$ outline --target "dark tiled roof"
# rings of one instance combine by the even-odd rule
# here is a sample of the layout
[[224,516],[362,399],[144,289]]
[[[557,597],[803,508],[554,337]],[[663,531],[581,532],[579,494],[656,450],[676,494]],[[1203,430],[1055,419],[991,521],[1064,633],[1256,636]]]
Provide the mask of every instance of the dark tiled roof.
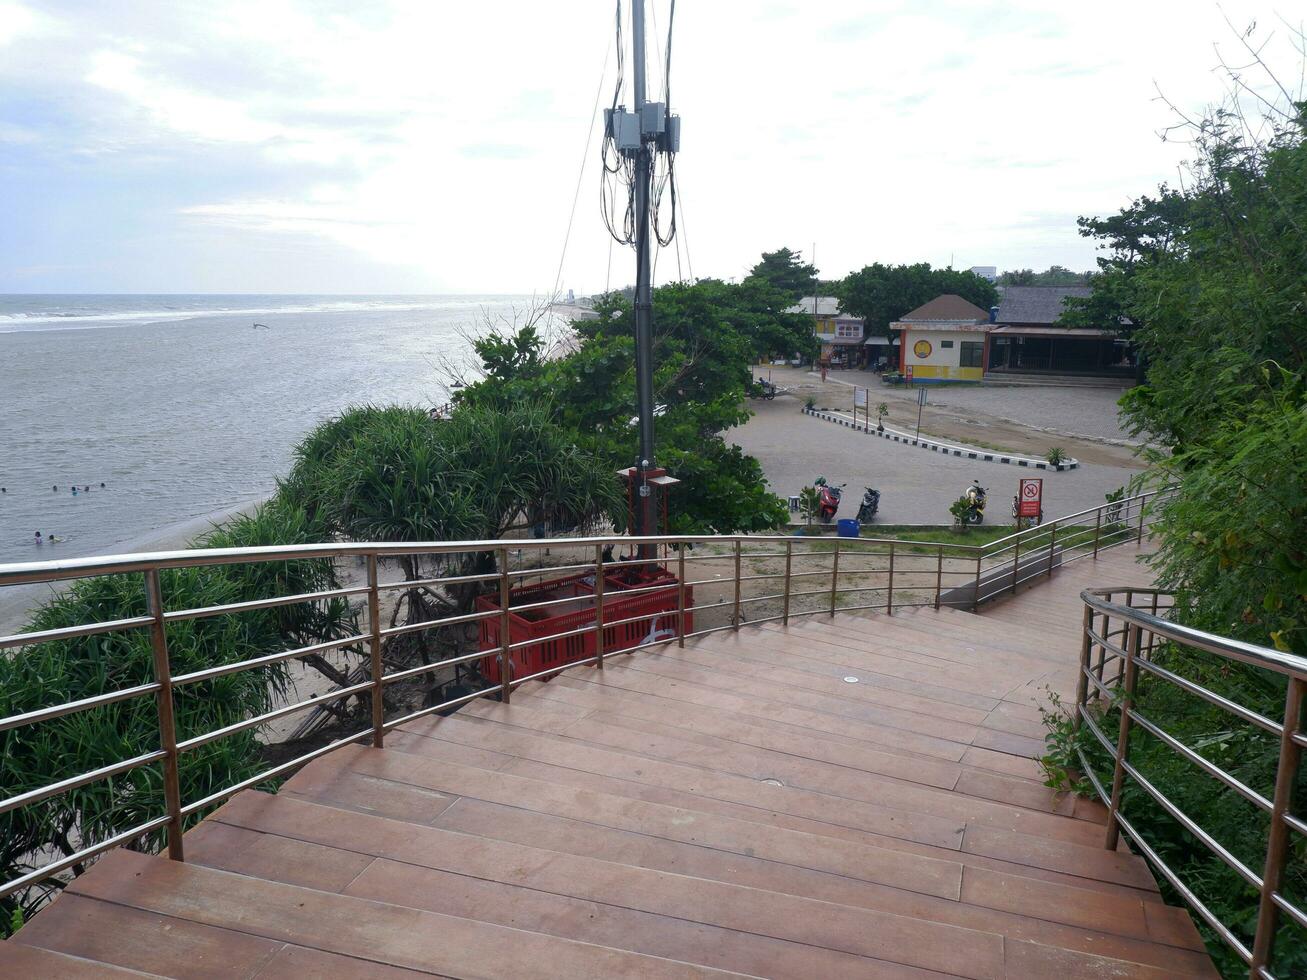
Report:
[[955,294],[943,294],[900,317],[900,321],[970,321],[975,322],[988,321],[989,313]]
[[1065,299],[1069,297],[1086,298],[1092,293],[1091,288],[1086,286],[1073,287],[1061,286],[1009,286],[1002,288],[997,320],[1001,324],[1053,324],[1063,312]]

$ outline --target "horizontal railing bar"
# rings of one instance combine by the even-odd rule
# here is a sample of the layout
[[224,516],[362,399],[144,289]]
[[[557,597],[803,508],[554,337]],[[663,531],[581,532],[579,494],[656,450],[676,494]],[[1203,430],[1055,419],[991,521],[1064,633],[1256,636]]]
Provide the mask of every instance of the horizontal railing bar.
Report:
[[[513,605],[510,598],[509,614],[518,614],[529,611],[563,605],[581,603],[593,608],[594,593],[571,596],[558,599],[545,600],[517,605]],[[501,611],[497,609],[493,611],[497,616]],[[622,595],[628,594],[623,591]]]
[[819,590],[814,590],[798,592],[790,592],[791,598],[797,598],[815,595],[829,595],[829,589],[821,589]]
[[[400,580],[384,583],[378,583],[377,587],[378,591],[391,591],[430,587],[438,585],[463,584],[470,584],[497,580],[501,577],[498,572],[450,576],[410,580]],[[511,574],[528,574],[524,572]]]
[[66,715],[141,696],[159,691],[162,687],[158,682],[152,682],[99,695],[0,719],[0,732],[45,721]]
[[1102,695],[1110,701],[1115,700],[1115,694],[1111,688],[1104,682],[1097,677],[1094,669],[1088,666],[1083,666],[1082,670],[1089,683],[1093,685]]
[[[697,604],[692,607],[687,607],[687,612],[696,612],[704,610],[734,605],[732,600],[724,600],[719,602],[703,604]],[[605,622],[605,627],[612,625]]]
[[[665,617],[675,618],[679,615],[676,609],[649,611],[630,617],[611,621],[605,620],[604,625],[605,630],[609,628]],[[691,613],[702,607],[687,607],[686,612]],[[596,628],[592,625],[587,631],[594,632]],[[628,652],[624,650],[615,652]]]
[[168,754],[161,750],[156,750],[36,789],[0,800],[0,814],[39,802],[43,800],[100,780],[146,765],[164,758]]
[[1086,590],[1081,593],[1081,600],[1098,612],[1134,623],[1157,635],[1181,644],[1271,670],[1278,673],[1307,680],[1307,658],[1220,636],[1172,622],[1139,609],[1110,602],[1097,594],[1098,590]]
[[164,617],[165,622],[186,621],[258,610],[334,598],[344,597],[366,593],[369,588],[365,585],[266,599],[253,600],[216,606],[196,608],[165,612]]
[[1261,728],[1279,737],[1282,732],[1281,724],[1224,697],[1147,659],[1139,658],[1137,664],[1139,668],[1168,681],[1178,687],[1219,707],[1249,723]]
[[[778,593],[774,594],[754,597],[741,597],[741,605],[772,600],[784,599],[784,593]],[[750,621],[750,625],[756,625],[758,620]]]
[[1091,628],[1087,628],[1085,632],[1092,642],[1105,651],[1122,658],[1126,656],[1126,652],[1120,647],[1109,642],[1110,637],[1114,635],[1124,635],[1124,627],[1122,632],[1118,634],[1110,631],[1106,636],[1099,634]]
[[435,671],[444,668],[489,657],[496,657],[502,648],[496,647],[489,650],[479,651],[425,664],[382,675],[382,683],[387,684],[414,676]]
[[1131,722],[1139,725],[1170,748],[1211,776],[1217,779],[1255,805],[1269,813],[1272,809],[1272,802],[1242,782],[1176,739],[1144,716],[1136,709],[1131,709]]
[[1121,828],[1145,857],[1180,895],[1235,952],[1246,962],[1251,962],[1251,953],[1247,948],[1178,876],[1142,837],[1125,816],[1118,812],[1116,818]]
[[1307,929],[1307,913],[1291,903],[1280,892],[1271,892],[1271,899],[1279,909],[1289,915],[1299,928]]
[[402,624],[398,626],[384,628],[379,632],[383,639],[400,635],[474,622],[499,616],[500,610],[491,610],[471,613],[414,623]]
[[1080,763],[1080,770],[1090,782],[1099,797],[1105,804],[1110,806],[1110,796],[1094,771],[1088,760],[1083,748],[1078,746],[1075,750]]
[[1287,812],[1281,814],[1281,819],[1291,828],[1303,835],[1307,835],[1307,822]]
[[[532,681],[542,679],[575,667],[593,664],[598,660],[597,656],[592,656],[587,658],[556,665],[520,678],[516,678],[511,681],[511,686],[517,686]],[[605,656],[611,656],[621,653],[630,653],[631,649],[619,651],[609,651]]]
[[247,660],[232,664],[226,664],[172,677],[172,683],[174,687],[185,684],[203,681],[248,669],[255,669],[287,660],[314,655],[365,642],[369,638],[365,635],[353,635],[342,639],[315,644]]
[[149,616],[136,616],[90,624],[17,634],[0,637],[0,649],[8,648],[119,631],[131,628],[150,625],[154,619]]
[[442,703],[426,707],[386,723],[382,726],[384,732],[389,732],[403,725],[435,713],[465,704],[488,695],[498,694],[502,689],[500,685],[496,684],[477,691],[451,699]]
[[[509,651],[531,646],[552,642],[562,639],[596,632],[596,626],[593,622],[580,628],[560,633],[509,643]],[[613,624],[605,622],[605,628]]]
[[[740,582],[766,580],[784,578],[784,572],[775,572],[777,573],[750,575],[742,575],[738,578]],[[734,575],[731,581],[735,580]]]
[[90,846],[21,876],[0,886],[0,898],[4,898],[14,893],[53,876],[66,869],[82,863],[104,852],[127,843],[143,835],[168,824],[172,818],[165,814],[115,835],[97,844]]
[[1146,778],[1127,760],[1121,760],[1120,764],[1123,770],[1165,810],[1193,836],[1206,846],[1214,854],[1241,877],[1255,890],[1260,891],[1263,884],[1261,876],[1255,873],[1204,830]]
[[180,742],[176,746],[178,752],[185,752],[223,738],[314,706],[331,702],[369,690],[373,687],[372,681],[368,680],[360,683],[328,692],[322,695],[276,709]]
[[361,731],[341,738],[224,789],[182,807],[181,814],[184,818],[222,801],[242,791],[279,776],[284,773],[303,765],[321,756],[369,735],[372,731],[370,726]]

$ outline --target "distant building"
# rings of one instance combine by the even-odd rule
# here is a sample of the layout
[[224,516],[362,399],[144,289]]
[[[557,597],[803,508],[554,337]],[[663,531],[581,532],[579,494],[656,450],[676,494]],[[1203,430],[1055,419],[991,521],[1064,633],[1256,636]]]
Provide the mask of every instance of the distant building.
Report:
[[944,294],[909,312],[889,326],[900,331],[900,371],[916,380],[981,380],[984,375],[985,335],[989,328],[989,313],[955,294]]
[[787,309],[787,313],[805,314],[813,317],[813,331],[820,345],[820,361],[834,367],[861,367],[867,354],[863,351],[865,329],[862,319],[845,314],[841,309],[838,298],[829,296],[813,297],[804,297],[795,305]]
[[997,266],[972,266],[969,271],[974,274],[992,283],[997,281],[998,277]]
[[1001,300],[994,313],[994,326],[989,330],[986,369],[991,376],[1032,375],[1077,375],[1128,379],[1135,374],[1135,356],[1128,341],[1117,336],[1114,330],[1102,328],[1070,328],[1057,325],[1069,298],[1088,298],[1093,290],[1088,286],[1001,286]]
[[1062,327],[1057,324],[1069,297],[1089,297],[1090,287],[1049,286],[1045,287],[1000,287],[1001,303],[987,312],[955,294],[940,295],[889,325],[900,332],[900,371],[918,381],[975,381],[1018,376],[1035,377],[1060,375],[1128,379],[1135,374],[1135,358],[1129,343],[1110,329]]

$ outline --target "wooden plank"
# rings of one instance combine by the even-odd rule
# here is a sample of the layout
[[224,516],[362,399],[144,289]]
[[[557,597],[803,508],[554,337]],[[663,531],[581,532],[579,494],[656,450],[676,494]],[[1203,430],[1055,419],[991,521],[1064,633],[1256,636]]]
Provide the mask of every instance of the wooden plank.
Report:
[[459,977],[495,975],[551,980],[557,976],[668,977],[727,976],[720,971],[484,923],[281,884],[119,850],[104,858],[94,873],[82,876],[70,885],[78,894],[210,925],[235,929],[255,936],[392,965]]
[[[96,900],[77,893],[78,884],[91,878],[112,878],[111,871],[121,865],[106,864],[108,857],[71,885],[53,904],[32,918],[5,946],[20,944],[36,946],[116,967],[171,977],[179,963],[185,963],[190,977],[220,979],[236,975],[253,976],[281,947],[281,941],[249,935],[242,932]],[[167,936],[167,943],[158,941],[161,936]]]
[[16,978],[58,978],[62,980],[97,980],[101,979],[155,977],[160,975],[132,970],[12,941],[1,941],[0,946],[0,976]]

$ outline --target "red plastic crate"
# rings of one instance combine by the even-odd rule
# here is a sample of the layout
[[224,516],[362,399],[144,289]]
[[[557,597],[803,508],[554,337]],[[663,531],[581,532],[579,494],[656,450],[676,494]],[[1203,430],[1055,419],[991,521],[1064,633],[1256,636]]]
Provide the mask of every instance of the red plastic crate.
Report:
[[[511,677],[519,678],[595,656],[595,631],[553,639],[549,637],[593,626],[596,620],[594,576],[581,574],[546,581],[511,590],[509,603],[510,643],[520,643],[539,638],[540,643],[531,643],[511,651]],[[603,627],[605,654],[628,650],[661,639],[677,636],[678,583],[675,577],[660,567],[655,575],[628,582],[613,573],[605,574],[603,603],[604,623],[629,622]],[[489,617],[480,621],[480,650],[491,651],[499,648],[502,617]],[[483,674],[493,683],[501,682],[498,655],[491,655],[481,661]],[[479,596],[476,603],[477,611],[495,611],[501,609],[498,595]],[[685,632],[693,632],[693,587],[686,587]],[[570,598],[576,602],[517,612],[512,607]],[[622,592],[666,584],[666,588],[627,596]]]

